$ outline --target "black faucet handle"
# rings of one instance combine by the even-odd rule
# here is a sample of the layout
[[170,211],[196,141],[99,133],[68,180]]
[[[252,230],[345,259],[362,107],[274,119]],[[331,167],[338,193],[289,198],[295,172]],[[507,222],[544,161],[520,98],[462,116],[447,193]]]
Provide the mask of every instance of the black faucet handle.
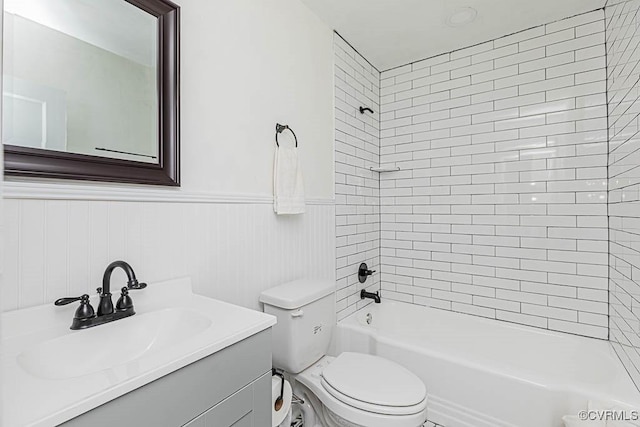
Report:
[[95,312],[89,301],[89,296],[85,294],[82,297],[80,304],[75,313],[74,318],[81,320],[87,319],[95,317]]
[[88,303],[89,299],[89,294],[85,294],[79,297],[69,297],[61,298],[55,301],[53,305],[60,306],[67,305],[74,302],[78,301],[82,301],[84,303]]
[[128,287],[124,287],[122,288],[121,289],[121,295],[116,304],[116,310],[119,311],[123,311],[134,308],[133,307],[133,301],[131,297],[129,295],[129,291]]
[[89,301],[89,294],[85,294],[79,297],[74,297],[60,298],[53,303],[58,306],[66,305],[76,301],[80,301],[80,306],[76,310],[74,317],[76,319],[82,320],[92,318],[95,316],[94,310]]
[[358,278],[360,283],[364,283],[366,281],[367,277],[372,275],[372,274],[376,272],[376,270],[372,270],[368,269],[368,267],[366,263],[361,263],[358,270]]

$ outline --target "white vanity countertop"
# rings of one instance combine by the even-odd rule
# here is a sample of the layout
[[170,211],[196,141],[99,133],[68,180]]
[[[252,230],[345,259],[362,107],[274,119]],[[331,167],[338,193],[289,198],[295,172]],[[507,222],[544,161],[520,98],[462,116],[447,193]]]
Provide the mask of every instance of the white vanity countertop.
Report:
[[[54,426],[64,422],[183,367],[273,326],[276,322],[275,317],[256,311],[193,294],[190,280],[186,278],[149,285],[146,289],[131,292],[137,315],[85,330],[71,331],[69,327],[79,303],[57,308],[52,304],[4,313],[1,320],[2,334],[1,352],[2,362],[2,425],[10,427],[25,426]],[[40,358],[47,362],[53,375],[37,375],[26,370],[19,361],[19,355],[37,346],[60,338],[74,340],[87,337],[87,357],[98,355],[106,348],[110,349],[109,361],[101,360],[105,369],[88,371],[79,376],[61,373],[57,379],[55,357],[62,358],[65,354],[39,354],[36,350],[35,364]],[[155,332],[162,338],[150,337],[137,356],[132,358],[130,354],[118,361],[118,344],[127,352],[125,334],[136,321],[140,322],[178,315],[185,318],[182,328],[187,331],[191,317],[181,315],[185,311],[200,320],[196,334],[175,341],[166,339],[167,334]],[[117,334],[109,333],[105,328],[118,324]],[[119,295],[114,283],[112,292],[114,305]],[[103,334],[107,342],[95,344]],[[154,317],[143,318],[145,313],[154,313]],[[97,308],[97,296],[90,303]],[[157,350],[147,351],[150,347]]]

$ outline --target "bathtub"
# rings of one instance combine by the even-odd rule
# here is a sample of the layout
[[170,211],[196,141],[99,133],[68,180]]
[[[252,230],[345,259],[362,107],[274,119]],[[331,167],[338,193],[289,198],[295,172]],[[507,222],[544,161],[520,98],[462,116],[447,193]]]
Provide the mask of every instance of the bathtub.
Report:
[[626,408],[640,408],[640,395],[608,342],[508,323],[393,301],[384,301],[380,304],[371,304],[338,323],[334,345],[334,352],[355,351],[378,355],[397,362],[411,370],[425,382],[428,390],[428,419],[447,427],[562,427],[561,417],[587,408],[588,401],[614,401]]

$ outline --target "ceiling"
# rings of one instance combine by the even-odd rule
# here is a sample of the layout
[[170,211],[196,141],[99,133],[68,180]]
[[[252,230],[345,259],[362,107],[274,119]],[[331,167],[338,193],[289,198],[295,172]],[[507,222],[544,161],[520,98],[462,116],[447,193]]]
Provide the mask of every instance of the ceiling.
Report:
[[[331,27],[339,33],[380,71],[504,36],[515,32],[603,7],[606,0],[377,0],[301,0]],[[459,9],[470,7],[477,11],[477,18],[471,23],[456,27],[447,26],[447,19]]]

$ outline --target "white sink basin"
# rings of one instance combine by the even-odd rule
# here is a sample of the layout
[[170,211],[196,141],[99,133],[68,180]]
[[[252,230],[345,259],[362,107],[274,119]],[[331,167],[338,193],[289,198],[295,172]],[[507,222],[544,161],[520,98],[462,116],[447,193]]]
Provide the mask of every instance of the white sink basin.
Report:
[[183,308],[170,308],[134,316],[52,339],[27,348],[17,356],[17,361],[20,366],[31,374],[44,379],[64,379],[82,376],[119,366],[154,352],[159,352],[171,345],[176,345],[189,338],[199,334],[211,326],[212,320],[197,312]]
[[[275,318],[267,314],[193,294],[190,279],[182,278],[160,283],[151,283],[146,289],[135,293],[134,300],[136,315],[87,329],[75,331],[68,329],[77,306],[56,307],[52,303],[25,309],[2,313],[0,351],[0,398],[3,404],[0,413],[0,426],[48,427],[60,424],[223,349],[268,328],[275,324]],[[95,295],[92,303],[95,307],[98,301]]]

